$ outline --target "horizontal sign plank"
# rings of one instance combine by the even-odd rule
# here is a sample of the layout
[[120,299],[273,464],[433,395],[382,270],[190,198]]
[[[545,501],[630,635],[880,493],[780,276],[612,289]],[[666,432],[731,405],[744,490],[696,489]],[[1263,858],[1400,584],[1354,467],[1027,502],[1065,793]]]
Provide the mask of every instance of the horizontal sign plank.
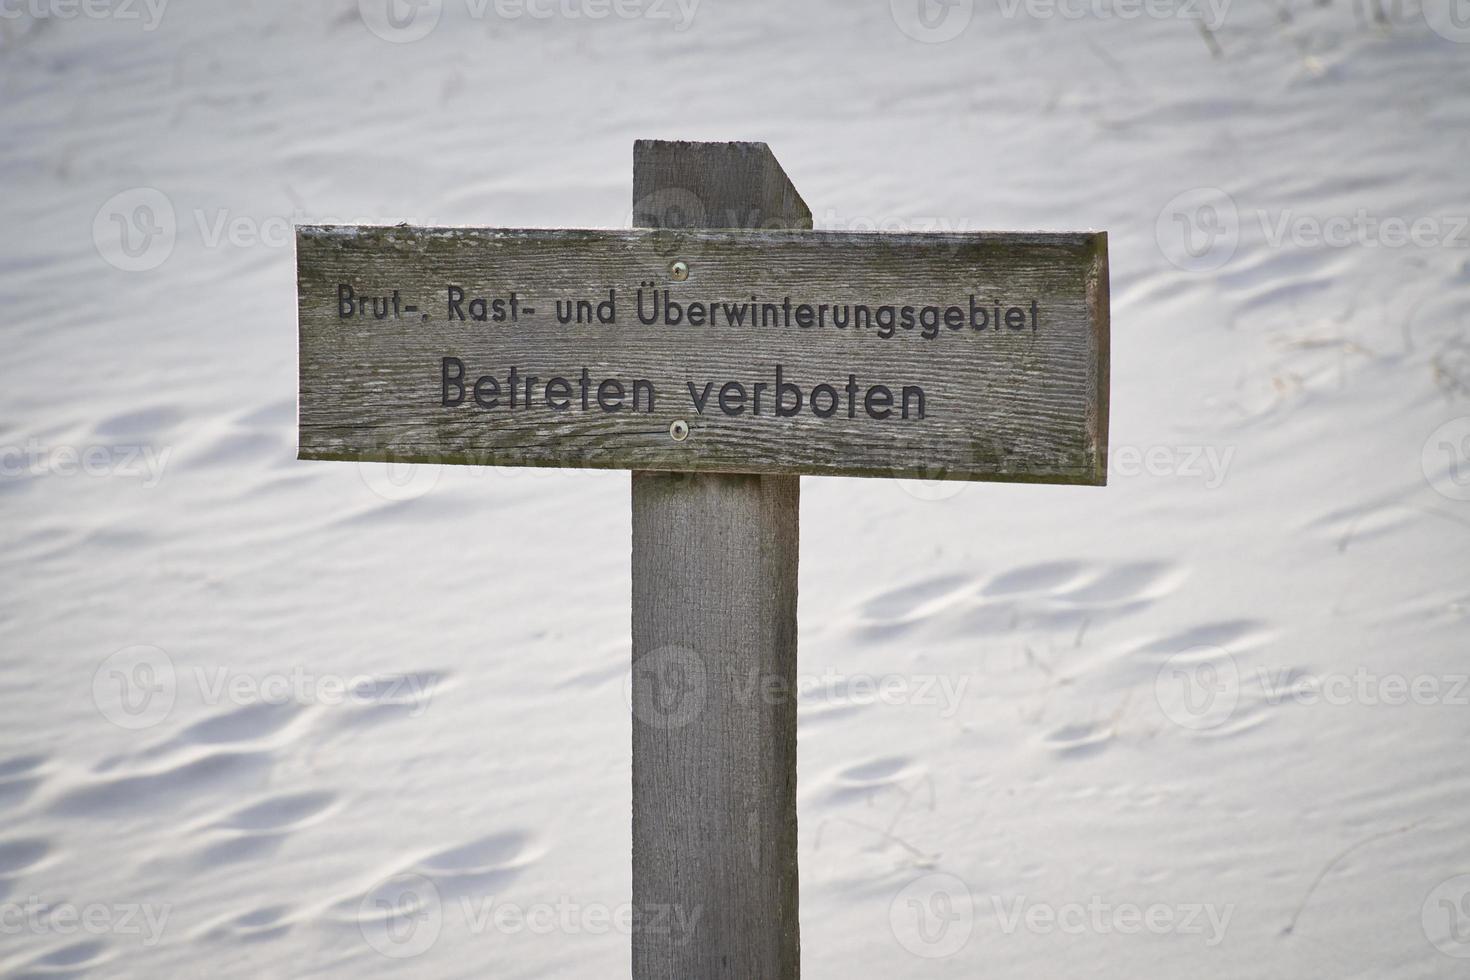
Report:
[[805,231],[515,230],[335,226],[298,228],[300,360],[299,449],[301,458],[1102,484],[1106,477],[1108,401],[1108,270],[1104,234],[870,234]]

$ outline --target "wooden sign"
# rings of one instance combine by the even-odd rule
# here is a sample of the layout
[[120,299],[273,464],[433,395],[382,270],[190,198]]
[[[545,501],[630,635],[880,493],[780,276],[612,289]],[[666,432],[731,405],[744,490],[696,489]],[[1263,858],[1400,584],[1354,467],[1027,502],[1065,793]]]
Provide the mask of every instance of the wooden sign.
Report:
[[800,474],[1104,484],[1108,417],[1108,266],[1103,234],[854,234],[811,231],[811,211],[765,143],[637,141],[633,149],[633,218],[643,232],[321,227],[299,228],[300,455],[306,459],[631,468],[632,899],[634,909],[677,909],[691,917],[687,934],[635,919],[630,945],[634,980],[746,977],[800,980],[796,787],[796,665]]
[[516,230],[397,227],[298,228],[301,458],[1095,484],[1105,484],[1108,422],[1108,273],[1105,234],[872,234],[759,230]]

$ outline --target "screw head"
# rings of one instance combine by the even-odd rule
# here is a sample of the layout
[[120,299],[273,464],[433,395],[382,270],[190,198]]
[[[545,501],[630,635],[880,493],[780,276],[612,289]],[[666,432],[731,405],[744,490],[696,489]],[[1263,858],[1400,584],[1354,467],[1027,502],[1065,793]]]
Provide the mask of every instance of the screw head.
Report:
[[690,270],[688,264],[682,260],[675,260],[670,267],[670,273],[673,279],[681,282],[689,279]]
[[676,420],[670,425],[669,432],[672,439],[678,442],[681,442],[687,439],[690,433],[690,427],[686,420]]

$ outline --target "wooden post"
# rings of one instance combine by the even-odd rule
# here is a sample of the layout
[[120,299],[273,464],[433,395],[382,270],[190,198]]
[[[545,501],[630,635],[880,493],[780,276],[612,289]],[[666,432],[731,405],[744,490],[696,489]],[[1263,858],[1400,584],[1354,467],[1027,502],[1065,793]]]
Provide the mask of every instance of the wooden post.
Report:
[[632,469],[632,693],[633,973],[636,980],[799,978],[796,798],[796,621],[800,474],[1105,485],[1107,472],[1109,327],[1106,233],[984,233],[862,234],[811,231],[811,213],[764,143],[635,143],[633,230],[304,226],[297,229],[299,328],[298,454],[304,459]]
[[[796,673],[799,476],[639,472],[632,477],[632,781],[633,977],[637,980],[782,980],[799,977],[798,887],[796,817]],[[647,227],[812,228],[811,213],[765,144],[640,141],[634,145],[634,224]],[[676,234],[671,237],[671,262],[678,261]]]
[[787,979],[800,973],[796,820],[796,634],[800,473],[1105,485],[1106,480],[1109,328],[1107,244],[1105,233],[860,234],[811,231],[811,213],[764,143],[635,143],[633,231],[320,226],[297,229],[301,458],[632,469],[632,547],[632,963],[635,980]]

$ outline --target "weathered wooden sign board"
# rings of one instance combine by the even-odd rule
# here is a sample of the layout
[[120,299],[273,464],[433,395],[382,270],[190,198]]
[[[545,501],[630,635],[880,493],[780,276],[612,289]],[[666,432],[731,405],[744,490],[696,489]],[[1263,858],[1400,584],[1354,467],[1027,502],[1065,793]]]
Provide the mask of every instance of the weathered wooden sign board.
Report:
[[501,230],[397,227],[298,228],[300,356],[300,452],[301,458],[1099,484],[1106,480],[1108,389],[1108,272],[1105,234],[873,234],[763,230]]
[[1101,484],[1107,477],[1109,311],[1106,237],[1101,234],[854,234],[811,231],[812,213],[765,144],[638,141],[634,148],[634,221],[649,231],[570,231],[330,227],[299,228],[299,455],[305,459],[631,468],[632,891],[635,909],[680,909],[697,922],[690,936],[634,924],[631,953],[635,980],[799,977],[796,781],[796,608],[801,474]]

